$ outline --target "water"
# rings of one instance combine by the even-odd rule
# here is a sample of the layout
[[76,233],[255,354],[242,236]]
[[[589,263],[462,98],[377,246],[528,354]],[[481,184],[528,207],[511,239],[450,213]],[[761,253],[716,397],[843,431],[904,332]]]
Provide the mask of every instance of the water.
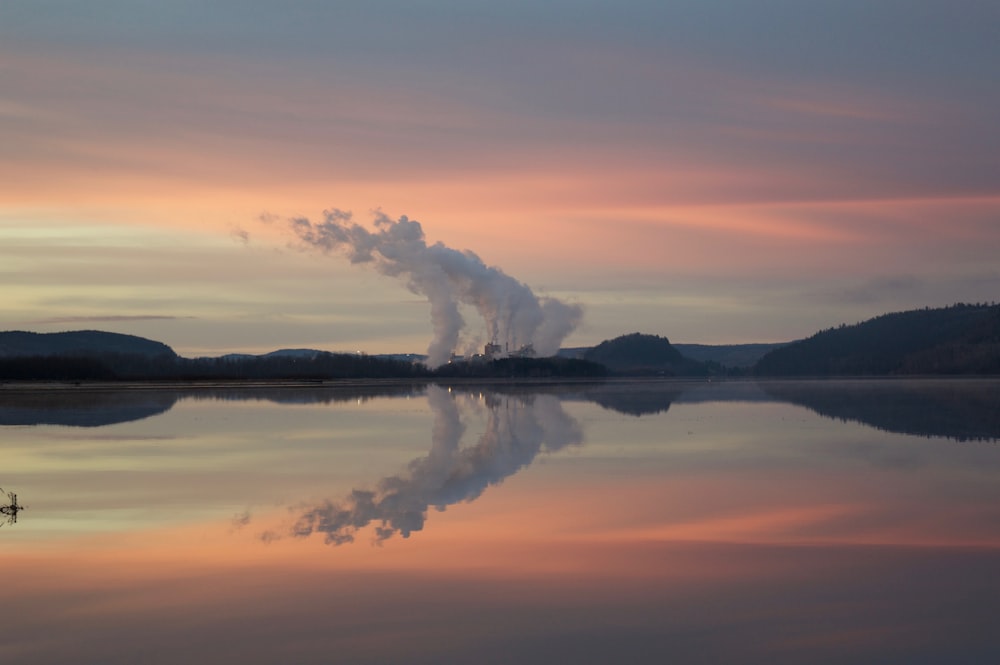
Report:
[[394,386],[245,389],[0,390],[1,486],[25,506],[0,527],[4,581],[0,620],[0,663],[53,663],[882,663],[999,662],[1000,639],[993,622],[1000,606],[1000,380],[958,380],[729,383],[662,382],[519,386]]

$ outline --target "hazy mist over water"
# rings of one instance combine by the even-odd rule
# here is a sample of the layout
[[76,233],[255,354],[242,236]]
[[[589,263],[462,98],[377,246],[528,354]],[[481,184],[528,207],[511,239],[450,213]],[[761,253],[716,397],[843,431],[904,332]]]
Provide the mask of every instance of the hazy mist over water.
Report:
[[909,381],[625,382],[520,385],[299,387],[245,389],[0,391],[0,424],[5,461],[0,487],[16,491],[24,509],[0,528],[7,577],[0,658],[5,663],[104,662],[496,663],[607,662],[993,662],[1000,654],[991,618],[1000,610],[998,401],[997,380],[942,379]]

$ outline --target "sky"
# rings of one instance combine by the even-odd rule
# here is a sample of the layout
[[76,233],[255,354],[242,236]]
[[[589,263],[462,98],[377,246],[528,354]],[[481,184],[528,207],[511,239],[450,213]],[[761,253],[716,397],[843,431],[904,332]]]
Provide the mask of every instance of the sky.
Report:
[[[428,243],[468,251],[543,297],[580,308],[584,315],[562,346],[585,346],[635,331],[689,343],[780,342],[891,311],[995,300],[1000,292],[1000,34],[1000,4],[991,1],[761,0],[479,2],[475,0],[282,1],[0,0],[0,329],[38,331],[100,329],[151,337],[188,356],[307,347],[334,351],[425,352],[434,334],[427,298],[393,275],[300,241],[287,220],[323,221],[325,211],[351,211],[353,223],[372,229],[377,218],[418,220]],[[476,311],[465,305],[463,344],[490,341]]]

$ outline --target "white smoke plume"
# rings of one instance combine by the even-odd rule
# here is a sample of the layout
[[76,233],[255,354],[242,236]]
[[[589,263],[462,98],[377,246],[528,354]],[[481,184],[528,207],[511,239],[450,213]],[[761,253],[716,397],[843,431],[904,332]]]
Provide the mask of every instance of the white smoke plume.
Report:
[[384,478],[372,489],[355,489],[341,501],[324,501],[301,512],[291,530],[292,535],[302,537],[321,532],[328,544],[339,545],[353,542],[358,531],[374,524],[374,539],[378,544],[398,533],[404,538],[423,529],[430,507],[443,512],[447,506],[476,499],[490,486],[498,484],[529,464],[543,451],[550,452],[583,442],[583,434],[579,424],[563,410],[557,397],[550,395],[515,395],[485,394],[486,428],[474,446],[462,447],[461,440],[466,428],[462,420],[462,409],[471,409],[472,401],[459,402],[456,394],[432,385],[428,390],[428,402],[435,416],[431,449],[427,455],[410,462],[405,473]]
[[334,209],[324,212],[323,222],[313,222],[305,218],[290,219],[291,229],[305,245],[327,252],[341,251],[354,263],[370,263],[382,274],[402,279],[412,292],[426,297],[429,303],[434,337],[428,348],[428,365],[433,366],[444,364],[457,349],[465,323],[459,308],[461,303],[474,307],[482,317],[491,340],[512,351],[530,345],[539,356],[554,356],[564,338],[570,334],[582,318],[582,309],[553,298],[536,296],[528,286],[511,277],[496,267],[486,265],[473,251],[452,249],[439,242],[428,245],[421,224],[404,216],[395,221],[379,211],[375,213],[374,231],[353,223],[351,213]]

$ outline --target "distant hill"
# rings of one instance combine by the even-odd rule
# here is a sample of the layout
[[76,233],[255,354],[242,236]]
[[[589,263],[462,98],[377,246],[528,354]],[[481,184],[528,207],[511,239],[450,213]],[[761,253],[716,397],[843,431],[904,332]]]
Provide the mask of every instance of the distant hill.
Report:
[[729,368],[747,368],[751,367],[766,354],[773,350],[786,346],[788,342],[781,343],[761,343],[720,345],[688,344],[674,343],[673,346],[685,357],[701,362],[713,362]]
[[163,343],[132,335],[91,330],[65,332],[39,333],[20,331],[0,332],[0,357],[47,356],[69,356],[115,354],[135,355],[153,357],[177,357],[172,348]]
[[[672,343],[672,346],[688,359],[703,363],[716,363],[727,368],[747,369],[751,367],[762,357],[772,350],[785,346],[788,342],[781,343],[759,343],[719,345]],[[582,358],[594,347],[563,347],[557,353],[558,357],[575,358]]]
[[917,374],[1000,374],[1000,305],[957,304],[946,308],[914,310],[883,315],[854,325],[844,325],[819,332],[811,337],[769,352],[754,366],[754,373],[761,376],[805,376]]
[[708,369],[704,364],[685,357],[664,337],[639,333],[633,333],[604,341],[584,353],[584,359],[593,362],[600,363],[616,374],[661,375],[689,376],[708,374]]
[[517,377],[565,377],[600,376],[604,368],[618,376],[690,376],[755,374],[761,376],[860,376],[934,374],[1000,374],[1000,304],[959,304],[948,307],[886,314],[861,323],[822,331],[807,339],[785,344],[704,345],[696,344],[673,345],[666,337],[635,332],[602,342],[593,348],[579,347],[560,350],[559,357],[509,361],[482,366],[474,363],[434,369],[422,365],[418,354],[369,355],[334,353],[305,349],[284,349],[261,355],[231,354],[214,358],[181,358],[166,344],[136,336],[92,330],[52,333],[14,331],[0,332],[0,380],[59,381],[164,379],[171,380],[219,379],[224,380],[280,379],[299,380],[323,380],[344,378],[415,378],[488,376]]
[[258,357],[267,358],[296,358],[306,360],[312,360],[318,357],[319,355],[327,352],[312,349],[302,348],[290,348],[288,349],[280,349],[263,354]]

